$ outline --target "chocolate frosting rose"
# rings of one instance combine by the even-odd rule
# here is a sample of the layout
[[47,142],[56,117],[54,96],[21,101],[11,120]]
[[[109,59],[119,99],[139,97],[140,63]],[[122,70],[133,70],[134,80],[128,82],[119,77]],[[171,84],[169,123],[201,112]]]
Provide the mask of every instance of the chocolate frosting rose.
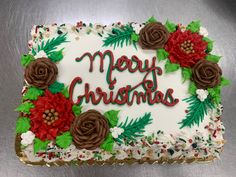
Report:
[[140,46],[144,49],[156,49],[163,48],[169,37],[169,33],[165,26],[158,22],[152,22],[154,23],[149,23],[143,27],[140,31],[139,36],[140,36],[139,41]]
[[58,72],[58,70],[56,64],[51,61],[50,59],[46,58],[38,58],[32,62],[26,67],[24,76],[27,83],[38,88],[43,89],[47,88],[50,85],[55,82]]
[[218,64],[213,62],[202,59],[196,63],[192,69],[192,79],[195,83],[197,87],[197,88],[204,89],[211,88],[216,86],[219,84],[220,84],[221,79],[222,71],[218,65]]
[[100,146],[101,145],[108,134],[109,128],[108,123],[106,119],[102,114],[95,110],[90,110],[81,114],[80,115],[80,116],[75,119],[73,123],[71,128],[71,132],[75,146],[80,149],[85,149],[92,150]]

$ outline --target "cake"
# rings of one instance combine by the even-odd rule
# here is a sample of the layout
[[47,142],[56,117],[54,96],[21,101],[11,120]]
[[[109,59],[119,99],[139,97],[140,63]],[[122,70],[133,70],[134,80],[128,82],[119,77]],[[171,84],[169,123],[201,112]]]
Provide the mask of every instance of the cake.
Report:
[[207,162],[219,157],[225,142],[223,135],[225,130],[221,120],[221,116],[223,108],[221,104],[221,88],[229,84],[229,80],[225,79],[218,63],[221,57],[212,53],[213,41],[209,38],[206,28],[202,27],[199,21],[193,21],[186,25],[176,24],[168,20],[163,24],[152,17],[142,24],[133,22],[124,24],[119,22],[107,25],[78,22],[76,25],[65,24],[37,25],[31,31],[32,39],[28,42],[29,52],[21,57],[20,62],[24,69],[24,86],[22,92],[22,102],[16,109],[19,113],[16,124],[16,152],[21,161],[27,164],[40,165],[86,164],[141,163],[158,163]]

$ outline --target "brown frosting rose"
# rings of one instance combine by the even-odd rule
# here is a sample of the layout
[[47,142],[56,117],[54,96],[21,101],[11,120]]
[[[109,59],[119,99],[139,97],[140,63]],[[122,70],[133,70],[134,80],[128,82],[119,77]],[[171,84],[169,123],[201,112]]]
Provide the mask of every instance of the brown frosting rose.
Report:
[[222,72],[221,68],[217,65],[219,64],[213,62],[202,59],[197,62],[192,69],[192,79],[195,83],[197,87],[197,88],[204,89],[211,88],[216,86],[219,84],[220,84]]
[[73,123],[71,128],[71,132],[75,146],[80,149],[85,149],[92,150],[100,146],[103,142],[105,138],[108,134],[109,128],[108,123],[104,116],[97,111],[95,110],[90,110],[88,111],[83,113],[78,117],[75,119]]
[[144,49],[156,49],[163,48],[169,37],[169,33],[165,26],[158,22],[152,22],[154,23],[149,23],[143,27],[140,31],[139,36],[140,36],[139,41],[140,46]]
[[56,64],[51,61],[50,59],[46,58],[39,58],[32,62],[26,67],[24,76],[27,83],[38,88],[43,89],[47,88],[50,85],[55,81],[58,73],[58,70]]

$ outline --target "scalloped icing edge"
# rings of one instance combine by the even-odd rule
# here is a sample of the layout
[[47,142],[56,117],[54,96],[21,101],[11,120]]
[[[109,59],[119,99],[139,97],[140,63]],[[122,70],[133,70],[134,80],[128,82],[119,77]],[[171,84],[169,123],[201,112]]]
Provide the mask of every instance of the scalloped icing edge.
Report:
[[[145,164],[143,163],[152,164],[179,164],[188,163],[186,164],[195,163],[208,163],[212,162],[217,159],[217,157],[212,155],[202,158],[173,158],[173,159],[162,157],[158,159],[155,160],[147,158],[143,158],[139,159],[131,158],[132,159],[126,158],[122,160],[116,159],[114,159],[110,158],[110,159],[102,161],[93,160],[81,161],[72,161],[68,162],[60,160],[58,160],[54,162],[44,162],[46,161],[33,162],[29,161],[26,155],[21,151],[20,144],[20,136],[16,136],[15,141],[15,148],[16,154],[20,161],[25,164],[31,166],[47,166],[47,167],[68,165],[78,165],[76,166],[85,165],[102,165],[100,166],[107,165],[114,165],[114,164],[118,165],[122,165],[126,164],[130,165],[135,164]],[[225,144],[225,139],[224,142],[219,142]],[[220,150],[223,151],[223,148]]]

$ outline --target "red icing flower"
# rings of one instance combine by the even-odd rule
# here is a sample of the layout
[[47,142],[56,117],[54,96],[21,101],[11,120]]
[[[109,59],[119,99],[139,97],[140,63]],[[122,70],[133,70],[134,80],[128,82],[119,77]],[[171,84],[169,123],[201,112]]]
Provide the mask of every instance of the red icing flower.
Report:
[[197,62],[205,57],[206,55],[207,42],[203,41],[203,36],[198,34],[199,33],[192,33],[191,31],[187,30],[183,32],[179,29],[176,32],[172,33],[168,40],[167,44],[165,46],[165,50],[169,52],[169,58],[172,63],[177,63],[181,65],[183,67],[191,67]]
[[35,108],[32,108],[30,117],[31,121],[31,130],[36,136],[38,138],[42,140],[51,140],[55,139],[57,135],[59,135],[63,132],[68,131],[72,122],[74,118],[74,116],[72,112],[72,103],[64,97],[61,93],[53,94],[47,90],[46,89],[45,94],[45,95],[38,98],[38,100],[34,101]]

